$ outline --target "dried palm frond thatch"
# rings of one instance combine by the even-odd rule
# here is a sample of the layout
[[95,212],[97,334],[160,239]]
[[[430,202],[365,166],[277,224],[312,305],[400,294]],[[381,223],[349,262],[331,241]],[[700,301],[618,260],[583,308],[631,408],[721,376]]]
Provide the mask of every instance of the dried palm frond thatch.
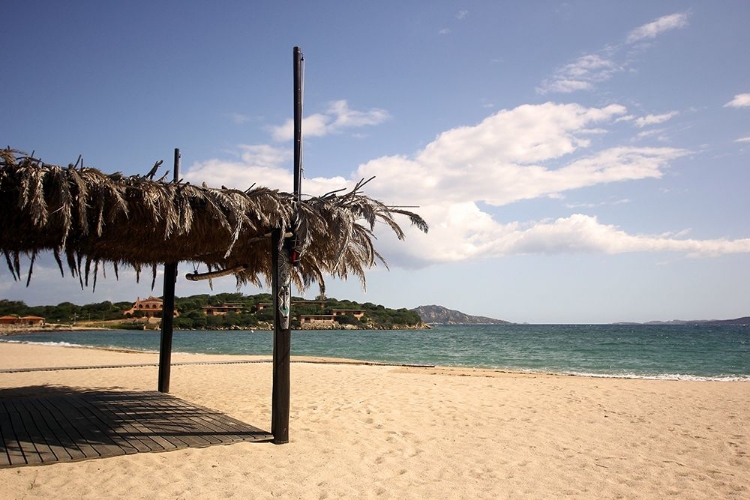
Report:
[[35,258],[39,252],[51,251],[64,276],[63,257],[71,273],[84,287],[107,264],[113,264],[115,276],[123,265],[133,267],[139,275],[143,268],[151,267],[154,277],[157,265],[167,262],[189,262],[206,265],[208,270],[231,269],[239,285],[269,283],[272,270],[269,233],[275,229],[295,232],[300,259],[292,275],[298,287],[305,288],[315,282],[324,287],[324,274],[344,278],[354,274],[364,282],[364,272],[379,260],[385,263],[373,246],[373,229],[377,221],[387,224],[401,240],[405,235],[393,216],[404,215],[422,231],[427,231],[427,223],[415,213],[390,207],[361,193],[362,181],[345,194],[333,193],[296,202],[292,194],[256,186],[246,191],[193,186],[188,183],[153,181],[153,175],[139,176],[107,175],[96,169],[75,165],[64,167],[48,164],[16,150],[0,149],[0,247],[14,280],[21,280],[21,255],[30,258],[27,283],[31,278]]

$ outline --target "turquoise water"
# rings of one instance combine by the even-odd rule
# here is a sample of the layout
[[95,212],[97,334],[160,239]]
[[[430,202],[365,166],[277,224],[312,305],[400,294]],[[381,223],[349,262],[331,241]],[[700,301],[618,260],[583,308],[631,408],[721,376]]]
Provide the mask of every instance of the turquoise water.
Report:
[[[416,331],[294,331],[292,339],[292,355],[326,356],[395,363],[494,368],[506,370],[617,377],[682,379],[750,380],[750,328],[741,326],[714,327],[687,325],[674,326],[630,325],[504,325],[446,326]],[[175,331],[173,345],[173,352],[225,354],[272,354],[272,333],[237,331]],[[64,332],[0,337],[0,341],[47,343],[152,350],[159,350],[159,332],[109,331],[105,332]]]

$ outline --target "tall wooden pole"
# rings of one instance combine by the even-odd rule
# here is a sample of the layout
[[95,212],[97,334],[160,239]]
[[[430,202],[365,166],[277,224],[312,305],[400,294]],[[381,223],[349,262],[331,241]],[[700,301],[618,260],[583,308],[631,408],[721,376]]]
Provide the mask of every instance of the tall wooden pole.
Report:
[[271,429],[274,444],[281,444],[288,443],[289,439],[290,389],[290,362],[291,348],[290,307],[291,299],[290,294],[289,271],[287,261],[286,252],[281,248],[283,236],[281,229],[276,228],[272,234],[272,264],[274,268],[272,283],[273,289],[273,303],[275,313],[273,347],[273,376],[272,399],[272,416]]
[[293,52],[293,72],[294,102],[294,193],[296,201],[299,203],[301,194],[301,185],[302,171],[301,167],[302,151],[302,117],[303,81],[302,68],[303,56],[300,47],[294,47]]
[[[164,263],[164,270],[163,305],[162,312],[158,383],[158,391],[164,393],[168,393],[170,388],[171,362],[173,331],[173,322],[175,306],[175,286],[177,271],[177,263]],[[174,152],[174,161],[173,178],[175,183],[179,181],[180,159],[180,150],[176,148]]]
[[[273,442],[277,444],[289,443],[290,385],[291,324],[291,268],[296,258],[293,239],[282,233],[282,229],[278,228],[272,232],[272,255],[273,277],[272,283],[274,310],[273,381],[272,398],[272,416],[271,431],[274,437]],[[294,194],[296,203],[299,204],[301,193],[301,134],[302,112],[302,54],[299,47],[294,47],[293,52],[294,128]]]

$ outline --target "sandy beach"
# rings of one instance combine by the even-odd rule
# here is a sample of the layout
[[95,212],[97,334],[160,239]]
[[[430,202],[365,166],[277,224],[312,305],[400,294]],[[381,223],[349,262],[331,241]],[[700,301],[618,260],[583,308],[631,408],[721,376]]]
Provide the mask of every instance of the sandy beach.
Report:
[[[245,443],[160,453],[145,453],[82,462],[0,469],[1,498],[395,498],[700,498],[750,498],[750,385],[745,382],[700,382],[614,379],[500,373],[486,370],[399,367],[298,361],[292,364],[292,406],[289,444]],[[263,429],[270,429],[271,363],[244,364],[191,364],[172,367],[172,395],[211,408]],[[153,366],[0,373],[0,389],[26,387],[32,392],[42,386],[90,389],[155,390],[158,368]],[[117,365],[157,363],[157,354],[7,343],[0,343],[0,369]],[[174,354],[173,362],[257,359],[247,356],[213,356]]]

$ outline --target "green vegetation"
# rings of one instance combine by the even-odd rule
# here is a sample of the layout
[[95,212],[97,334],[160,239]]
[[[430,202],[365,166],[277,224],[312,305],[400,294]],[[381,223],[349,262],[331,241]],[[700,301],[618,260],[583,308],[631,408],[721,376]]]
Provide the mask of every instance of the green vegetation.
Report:
[[[188,297],[176,297],[175,302],[179,316],[174,319],[174,328],[179,329],[257,329],[271,328],[273,320],[272,296],[268,294],[245,295],[241,293],[223,293],[215,295],[202,294]],[[309,302],[300,297],[293,297],[293,312],[292,328],[297,329],[301,328],[300,316],[309,315],[316,316],[337,314],[334,319],[335,324],[327,327],[372,329],[415,328],[421,324],[420,316],[416,312],[405,309],[392,309],[369,302],[362,304],[353,301],[322,298]],[[45,317],[47,323],[92,323],[117,321],[117,325],[109,324],[110,328],[139,328],[132,319],[125,319],[122,314],[133,306],[131,302],[112,303],[108,301],[80,306],[67,302],[52,306],[28,306],[22,301],[0,300],[0,315],[32,315]],[[206,307],[231,305],[231,311],[224,314],[206,314]],[[139,310],[133,315],[137,320],[142,314]]]
[[61,303],[56,306],[27,306],[23,301],[13,301],[2,299],[0,303],[0,316],[7,315],[27,316],[31,315],[44,317],[48,323],[71,323],[75,321],[105,321],[123,318],[123,312],[133,305],[129,302],[121,302],[113,303],[108,301],[81,306],[66,302]]

